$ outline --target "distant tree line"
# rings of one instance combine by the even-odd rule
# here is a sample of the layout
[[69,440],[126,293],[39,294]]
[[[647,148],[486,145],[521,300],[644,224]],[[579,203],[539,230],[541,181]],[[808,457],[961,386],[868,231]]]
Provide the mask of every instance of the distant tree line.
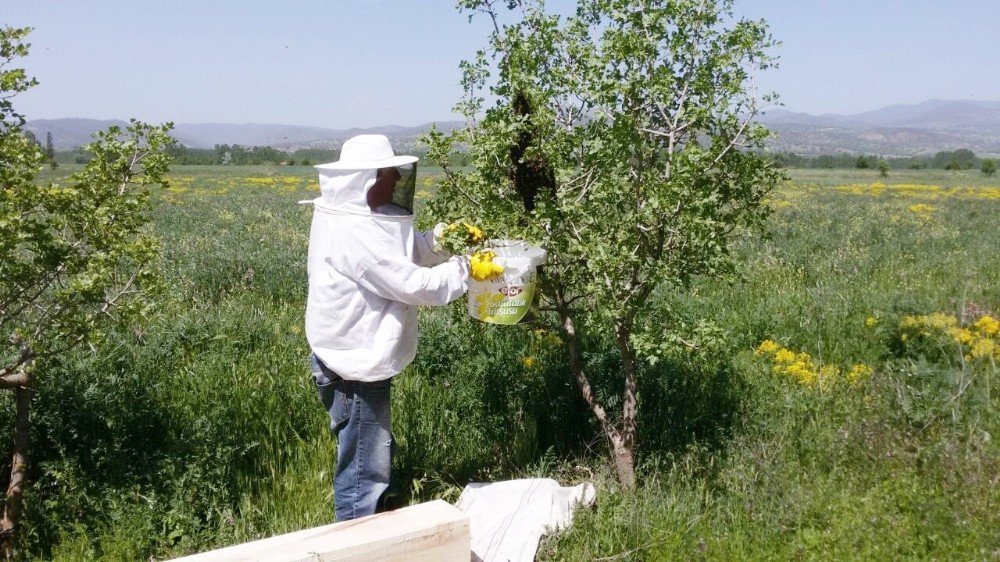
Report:
[[179,144],[167,149],[175,164],[186,165],[309,165],[336,160],[339,156],[339,150],[331,149],[300,149],[289,152],[266,146],[251,146],[219,144],[210,149],[190,148]]
[[[218,144],[211,148],[193,148],[177,143],[164,150],[176,165],[298,165],[307,166],[339,160],[339,149],[300,148],[290,152],[267,146],[253,146]],[[85,164],[93,157],[79,148],[55,151],[51,133],[47,134],[45,146],[28,130],[23,134],[39,147],[53,168],[61,164]],[[464,167],[470,165],[470,158],[463,152],[456,152],[449,156],[449,167]],[[426,147],[411,148],[405,152],[418,157],[421,166],[426,165]]]
[[781,166],[790,168],[839,169],[853,168],[883,170],[886,166],[890,169],[928,169],[959,170],[980,169],[988,175],[993,175],[988,170],[995,170],[995,162],[991,159],[978,158],[970,149],[959,149],[954,151],[940,151],[932,156],[894,157],[884,158],[876,155],[838,154],[832,155],[804,156],[786,152],[774,154],[773,159]]
[[31,142],[36,145],[43,155],[43,162],[49,164],[52,168],[56,168],[58,164],[56,160],[56,152],[54,148],[53,140],[51,131],[46,133],[46,141],[44,147],[33,132],[29,131],[23,131],[23,135]]
[[[174,164],[187,165],[311,165],[339,160],[339,149],[299,149],[289,152],[265,146],[217,145],[212,149],[204,149],[190,148],[179,144],[168,149],[168,153],[173,159]],[[449,165],[459,167],[469,165],[469,157],[463,153],[456,153],[450,157]],[[406,152],[420,158],[420,163],[423,164],[426,156],[426,149],[413,149]]]
[[[997,163],[994,159],[977,157],[970,149],[960,149],[953,151],[940,151],[932,156],[896,157],[885,158],[877,155],[838,154],[830,155],[805,156],[787,152],[775,153],[772,157],[779,166],[789,168],[833,169],[870,169],[879,171],[885,177],[890,170],[915,169],[967,170],[978,169],[988,176],[994,175],[997,169]],[[183,165],[301,165],[306,166],[334,161],[339,158],[339,149],[299,149],[289,152],[265,146],[249,146],[220,144],[211,149],[190,148],[179,144],[166,149],[174,164]],[[44,148],[30,131],[24,134],[38,145],[52,167],[67,163],[84,164],[91,158],[79,149],[54,151],[51,132],[47,136]],[[466,153],[457,151],[449,155],[448,166],[461,167],[470,166],[470,158]],[[413,148],[405,152],[420,157],[420,165],[426,165],[426,148]]]

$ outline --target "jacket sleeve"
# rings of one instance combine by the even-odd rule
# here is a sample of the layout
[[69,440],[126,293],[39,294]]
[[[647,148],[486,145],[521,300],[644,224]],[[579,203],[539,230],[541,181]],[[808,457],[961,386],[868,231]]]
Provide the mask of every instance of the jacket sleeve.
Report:
[[433,266],[442,263],[452,256],[446,251],[439,251],[435,250],[434,241],[438,231],[444,228],[444,223],[439,223],[434,229],[424,232],[416,232],[414,238],[414,260],[418,265],[425,266]]
[[452,257],[446,262],[433,267],[421,267],[401,257],[378,258],[365,268],[356,280],[360,286],[384,298],[412,305],[441,306],[458,298],[466,292],[469,273],[469,263],[466,257]]

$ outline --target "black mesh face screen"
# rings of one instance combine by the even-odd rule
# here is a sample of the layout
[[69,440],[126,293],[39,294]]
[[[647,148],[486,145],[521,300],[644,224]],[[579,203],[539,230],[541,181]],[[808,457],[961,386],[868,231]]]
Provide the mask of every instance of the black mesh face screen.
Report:
[[416,181],[417,163],[413,163],[397,167],[400,177],[395,186],[391,203],[399,207],[412,214],[416,187]]

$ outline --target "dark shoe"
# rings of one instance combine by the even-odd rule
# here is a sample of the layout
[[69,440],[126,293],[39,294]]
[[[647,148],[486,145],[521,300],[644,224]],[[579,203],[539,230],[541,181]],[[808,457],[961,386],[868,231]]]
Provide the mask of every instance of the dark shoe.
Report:
[[377,503],[375,513],[381,513],[395,510],[405,506],[405,498],[403,494],[394,490],[390,489],[381,495]]

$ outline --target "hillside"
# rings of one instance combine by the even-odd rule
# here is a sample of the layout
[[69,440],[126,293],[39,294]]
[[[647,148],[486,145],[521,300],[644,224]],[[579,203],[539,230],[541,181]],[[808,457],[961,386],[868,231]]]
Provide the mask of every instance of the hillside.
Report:
[[908,156],[962,148],[969,148],[978,154],[991,155],[1000,154],[1000,102],[930,100],[919,104],[909,105],[892,105],[873,111],[849,115],[833,114],[813,115],[780,110],[770,111],[760,120],[778,134],[771,144],[774,150],[808,154],[844,152]]
[[[878,154],[889,156],[908,156],[967,148],[981,155],[1000,155],[1000,102],[988,102],[953,100],[930,100],[919,104],[887,106],[878,110],[849,115],[833,114],[814,115],[778,109],[768,111],[760,120],[777,134],[771,141],[771,149],[809,155],[840,152]],[[304,148],[334,148],[352,136],[365,133],[380,133],[388,135],[399,151],[409,149],[420,135],[431,129],[431,122],[415,126],[388,125],[379,127],[340,129],[274,124],[179,123],[172,134],[184,145],[193,148],[210,148],[217,144],[259,145],[285,149]],[[72,148],[87,143],[92,133],[112,125],[124,125],[122,120],[71,119],[30,120],[26,127],[42,140],[51,131],[56,149]],[[437,124],[440,129],[449,130],[463,124],[457,121],[442,121]]]
[[[275,124],[177,123],[171,134],[181,143],[190,148],[211,148],[218,144],[235,144],[247,146],[269,146],[286,149],[301,148],[331,148],[339,146],[343,141],[358,134],[375,133],[385,134],[391,138],[398,149],[407,148],[421,135],[431,129],[433,122],[414,126],[402,126],[394,125],[366,128],[337,129]],[[127,125],[126,121],[66,118],[62,119],[42,119],[28,121],[25,128],[35,134],[37,138],[44,139],[48,131],[52,133],[55,149],[71,149],[87,143],[94,132],[114,125],[123,126]],[[449,130],[462,123],[453,121],[437,122],[438,129]]]

